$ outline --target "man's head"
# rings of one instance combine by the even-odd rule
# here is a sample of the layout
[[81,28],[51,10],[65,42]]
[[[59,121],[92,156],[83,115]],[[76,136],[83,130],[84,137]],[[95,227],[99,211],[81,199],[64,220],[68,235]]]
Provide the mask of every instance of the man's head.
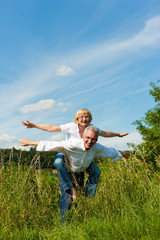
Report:
[[97,142],[98,138],[99,130],[94,126],[89,126],[85,128],[82,138],[83,140],[85,149],[88,150]]

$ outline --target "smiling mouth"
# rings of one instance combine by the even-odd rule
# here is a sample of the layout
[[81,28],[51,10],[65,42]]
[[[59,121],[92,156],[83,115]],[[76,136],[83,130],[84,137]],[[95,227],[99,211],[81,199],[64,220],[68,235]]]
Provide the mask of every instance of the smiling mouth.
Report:
[[93,144],[87,144],[88,148],[89,147]]

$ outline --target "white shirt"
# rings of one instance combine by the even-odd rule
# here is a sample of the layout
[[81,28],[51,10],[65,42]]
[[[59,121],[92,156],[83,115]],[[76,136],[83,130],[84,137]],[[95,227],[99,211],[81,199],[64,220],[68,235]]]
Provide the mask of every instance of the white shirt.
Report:
[[[81,139],[81,137],[79,133],[79,129],[78,124],[74,123],[75,122],[71,122],[69,123],[60,125],[61,129],[61,132],[66,133],[67,133],[66,137],[66,141],[67,140],[73,137],[77,139]],[[98,131],[99,129],[99,135],[101,131],[99,128]],[[92,125],[93,124],[89,124],[88,126]]]
[[75,139],[71,138],[70,140],[64,141],[41,141],[37,147],[37,151],[59,151],[63,153],[69,159],[70,163],[70,167],[73,172],[82,172],[86,170],[89,166],[92,161],[95,157],[101,157],[108,158],[112,159],[109,161],[113,162],[118,160],[122,158],[122,154],[113,148],[108,148],[98,143],[95,144],[88,150],[85,149],[84,144],[82,139]]

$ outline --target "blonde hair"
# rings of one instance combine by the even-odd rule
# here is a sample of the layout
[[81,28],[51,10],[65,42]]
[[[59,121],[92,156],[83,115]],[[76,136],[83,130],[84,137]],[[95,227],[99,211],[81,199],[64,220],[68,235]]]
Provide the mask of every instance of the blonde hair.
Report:
[[78,123],[78,117],[79,117],[83,114],[88,114],[89,116],[89,120],[90,118],[89,124],[92,120],[92,115],[90,111],[87,109],[83,108],[79,110],[78,110],[74,118],[74,123]]

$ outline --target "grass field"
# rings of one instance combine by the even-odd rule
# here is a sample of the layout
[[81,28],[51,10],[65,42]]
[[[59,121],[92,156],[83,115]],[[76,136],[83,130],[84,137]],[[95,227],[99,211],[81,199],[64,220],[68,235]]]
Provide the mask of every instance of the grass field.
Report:
[[[10,157],[8,164],[4,166],[3,161],[3,157],[1,154],[0,185],[0,239],[23,239],[30,240],[34,239],[63,240],[69,239],[88,240],[107,240],[136,239],[149,240],[160,239],[160,173],[151,168],[145,161],[138,160],[136,155],[127,160],[123,159],[114,163],[110,163],[107,159],[98,164],[101,170],[101,176],[96,195],[94,199],[88,199],[79,194],[77,200],[77,205],[74,204],[68,216],[68,221],[67,225],[60,225],[59,220],[59,205],[60,193],[57,174],[55,171],[53,174],[51,169],[41,170],[36,170],[34,166],[41,163],[37,154],[29,166],[23,166],[19,163],[17,167]],[[156,160],[160,165],[160,158]]]

